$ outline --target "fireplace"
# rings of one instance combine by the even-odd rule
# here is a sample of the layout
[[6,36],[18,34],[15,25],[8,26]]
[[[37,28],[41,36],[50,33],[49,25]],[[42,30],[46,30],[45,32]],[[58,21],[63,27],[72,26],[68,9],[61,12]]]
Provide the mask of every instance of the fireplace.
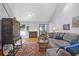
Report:
[[29,34],[29,38],[37,38],[37,31],[30,31]]

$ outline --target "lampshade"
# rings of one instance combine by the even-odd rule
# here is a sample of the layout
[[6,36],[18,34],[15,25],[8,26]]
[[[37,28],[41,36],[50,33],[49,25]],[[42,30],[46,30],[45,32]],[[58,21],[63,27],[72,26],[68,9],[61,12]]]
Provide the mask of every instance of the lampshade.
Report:
[[52,30],[54,32],[56,32],[58,30],[57,27],[53,27]]

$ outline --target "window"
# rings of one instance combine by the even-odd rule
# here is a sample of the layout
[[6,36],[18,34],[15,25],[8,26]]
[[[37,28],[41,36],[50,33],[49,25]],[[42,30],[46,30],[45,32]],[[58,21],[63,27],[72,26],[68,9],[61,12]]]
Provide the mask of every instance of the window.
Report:
[[39,24],[39,35],[44,34],[48,32],[48,24]]

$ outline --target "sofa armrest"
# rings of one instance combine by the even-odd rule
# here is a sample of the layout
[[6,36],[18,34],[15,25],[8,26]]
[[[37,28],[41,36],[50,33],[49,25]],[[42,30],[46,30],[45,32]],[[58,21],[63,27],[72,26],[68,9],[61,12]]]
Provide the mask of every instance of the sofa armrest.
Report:
[[71,54],[65,50],[64,49],[60,49],[57,53],[58,56],[71,56]]

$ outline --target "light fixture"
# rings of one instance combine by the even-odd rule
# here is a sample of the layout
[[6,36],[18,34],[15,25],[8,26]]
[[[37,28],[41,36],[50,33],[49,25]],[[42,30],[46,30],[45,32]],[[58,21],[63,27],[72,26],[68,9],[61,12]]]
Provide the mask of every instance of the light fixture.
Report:
[[55,27],[52,28],[53,32],[57,32],[58,29]]
[[29,14],[27,15],[30,17],[33,15]]

